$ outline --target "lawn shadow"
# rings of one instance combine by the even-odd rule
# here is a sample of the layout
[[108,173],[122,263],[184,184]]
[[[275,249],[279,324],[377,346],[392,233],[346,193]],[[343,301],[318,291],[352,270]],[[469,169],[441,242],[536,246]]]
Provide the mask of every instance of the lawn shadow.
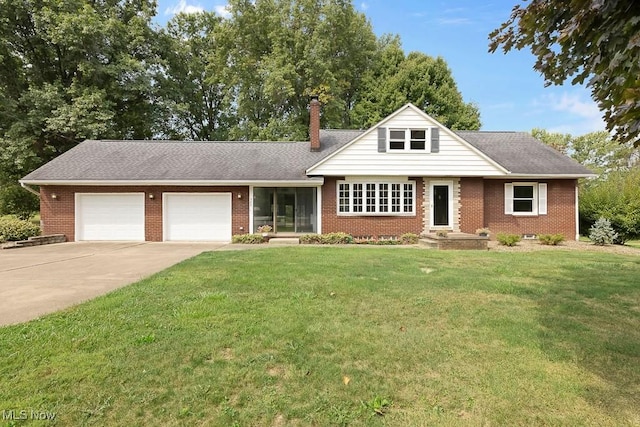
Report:
[[625,414],[631,423],[640,419],[640,385],[640,273],[640,259],[613,255],[605,257],[594,255],[589,263],[581,260],[579,268],[571,263],[570,258],[559,267],[558,274],[550,274],[546,279],[543,272],[537,273],[538,278],[547,283],[546,291],[537,294],[536,300],[539,305],[540,330],[539,334],[540,346],[550,360],[571,363],[593,375],[584,382],[589,384],[580,393],[588,402],[610,413]]

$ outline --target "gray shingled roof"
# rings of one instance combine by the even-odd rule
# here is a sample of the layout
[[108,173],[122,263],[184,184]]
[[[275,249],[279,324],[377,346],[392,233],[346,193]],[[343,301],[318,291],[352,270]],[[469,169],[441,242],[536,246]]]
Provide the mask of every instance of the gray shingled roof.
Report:
[[572,159],[564,155],[525,132],[464,131],[455,131],[455,133],[509,171],[513,174],[534,175],[590,175],[594,173]]
[[306,169],[361,134],[361,131],[321,131],[321,152],[310,152],[309,142],[207,142],[87,140],[24,177],[24,182],[55,181],[90,181],[94,180],[123,181],[283,181],[310,180],[305,174]]
[[[360,130],[321,130],[321,152],[310,152],[309,142],[212,142],[87,140],[24,177],[23,182],[66,181],[289,181],[312,180],[304,173],[308,168],[336,151],[364,132]],[[591,175],[591,171],[524,132],[455,131],[458,135],[513,174],[534,175]]]

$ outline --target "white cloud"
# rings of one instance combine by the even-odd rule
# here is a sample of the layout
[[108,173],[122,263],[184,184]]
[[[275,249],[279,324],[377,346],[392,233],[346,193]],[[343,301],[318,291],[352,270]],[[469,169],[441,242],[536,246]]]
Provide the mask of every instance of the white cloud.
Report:
[[442,25],[463,25],[470,24],[472,21],[468,18],[460,17],[458,18],[442,18],[438,19],[438,23]]
[[216,14],[223,18],[227,19],[231,17],[231,14],[230,9],[228,4],[224,4],[226,5],[218,5],[214,6],[214,10]]
[[366,11],[369,7],[369,6],[365,1],[361,2],[360,7],[363,11]]
[[599,109],[596,103],[589,97],[578,93],[565,91],[559,94],[554,94],[546,95],[537,100],[534,100],[533,105],[541,110],[554,111],[554,122],[559,124],[550,125],[546,130],[553,132],[569,133],[576,136],[596,131],[601,131],[606,129],[606,125],[602,117],[603,113]]
[[188,4],[186,0],[180,0],[177,4],[172,7],[167,8],[165,11],[165,15],[175,15],[179,13],[185,13],[189,14],[194,13],[199,13],[204,11],[203,7],[198,4],[194,5]]

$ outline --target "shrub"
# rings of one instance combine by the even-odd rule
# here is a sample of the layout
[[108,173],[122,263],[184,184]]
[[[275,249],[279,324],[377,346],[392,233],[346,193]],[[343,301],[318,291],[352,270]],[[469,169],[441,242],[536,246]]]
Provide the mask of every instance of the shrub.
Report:
[[266,241],[261,234],[242,234],[238,235],[232,235],[232,243],[251,244],[260,244]]
[[560,234],[540,234],[538,237],[539,242],[544,245],[553,245],[553,246],[557,245],[565,240],[565,239],[564,235]]
[[600,217],[590,229],[589,238],[594,244],[599,245],[612,244],[618,236],[612,226],[610,221],[604,217]]
[[0,215],[14,215],[21,219],[27,220],[39,211],[39,198],[18,185],[0,185]]
[[640,168],[635,167],[628,170],[622,170],[608,173],[601,179],[588,182],[583,185],[579,199],[580,222],[584,234],[589,234],[584,231],[589,229],[601,217],[607,218],[617,235],[613,242],[623,244],[628,240],[640,237]]
[[0,218],[0,242],[24,240],[30,237],[40,235],[40,227],[27,220],[22,220],[15,216],[5,216]]
[[337,233],[317,234],[306,234],[299,237],[300,243],[305,244],[348,244],[353,243],[354,240],[352,236],[346,233],[336,232]]
[[413,233],[405,233],[401,235],[399,241],[400,239],[401,244],[417,244],[419,240],[419,236],[417,234]]
[[299,240],[301,244],[320,244],[321,242],[321,235],[317,234],[307,234],[299,237]]
[[353,242],[353,237],[349,234],[341,232],[337,232],[333,233],[321,234],[321,244],[348,244]]
[[521,236],[516,234],[500,233],[498,233],[496,237],[498,241],[501,245],[510,246],[514,246],[519,242],[521,241]]

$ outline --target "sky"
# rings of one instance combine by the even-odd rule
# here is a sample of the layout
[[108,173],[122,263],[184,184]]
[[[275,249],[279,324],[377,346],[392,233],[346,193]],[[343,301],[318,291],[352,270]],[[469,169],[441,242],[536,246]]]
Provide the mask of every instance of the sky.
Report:
[[[572,85],[568,82],[561,86],[544,87],[544,78],[532,68],[536,58],[527,51],[514,51],[504,54],[500,51],[492,54],[488,52],[488,34],[509,18],[511,8],[521,0],[449,0],[354,0],[353,5],[367,16],[376,35],[399,34],[405,52],[418,51],[434,57],[441,56],[446,60],[465,102],[474,102],[479,108],[483,130],[529,131],[534,128],[541,128],[551,132],[569,133],[575,136],[606,129],[602,116],[586,87]],[[227,13],[225,0],[158,0],[158,23],[162,25],[178,12],[194,13],[203,10],[211,10],[225,17]]]

